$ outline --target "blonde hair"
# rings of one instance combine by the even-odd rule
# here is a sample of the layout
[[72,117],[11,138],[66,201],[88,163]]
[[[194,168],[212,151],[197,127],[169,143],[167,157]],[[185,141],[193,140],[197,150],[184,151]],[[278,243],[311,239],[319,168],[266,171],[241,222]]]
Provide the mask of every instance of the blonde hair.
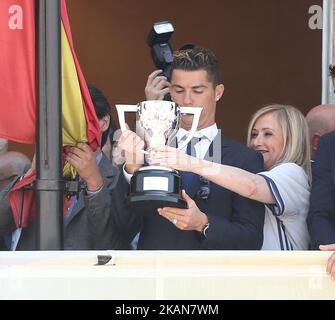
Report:
[[247,143],[250,148],[251,144],[252,129],[253,129],[257,120],[262,116],[268,113],[274,113],[282,130],[284,144],[282,154],[276,166],[282,163],[292,162],[300,166],[305,170],[310,182],[312,177],[310,159],[310,149],[309,132],[306,120],[301,112],[293,106],[277,104],[272,104],[264,107],[257,111],[253,116],[249,124],[248,131]]

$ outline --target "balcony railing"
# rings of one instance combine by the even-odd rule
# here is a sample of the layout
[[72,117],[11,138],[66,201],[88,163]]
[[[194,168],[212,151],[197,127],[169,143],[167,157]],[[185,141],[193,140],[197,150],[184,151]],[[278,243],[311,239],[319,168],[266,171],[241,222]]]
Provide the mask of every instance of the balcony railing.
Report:
[[[335,284],[326,273],[326,264],[331,252],[304,251],[287,252],[273,251],[57,251],[49,252],[38,251],[34,252],[0,252],[0,299],[150,299],[312,299],[335,299]],[[110,261],[104,265],[97,265],[97,255],[111,256]]]

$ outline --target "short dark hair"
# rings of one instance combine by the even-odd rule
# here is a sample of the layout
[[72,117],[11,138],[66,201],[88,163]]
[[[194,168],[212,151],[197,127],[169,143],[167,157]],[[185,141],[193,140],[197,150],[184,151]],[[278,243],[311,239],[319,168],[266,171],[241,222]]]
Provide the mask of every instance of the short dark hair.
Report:
[[108,128],[109,129],[102,133],[101,143],[101,147],[103,147],[106,142],[109,135],[113,136],[114,132],[116,128],[115,123],[112,117],[112,114],[111,107],[107,99],[104,95],[102,91],[92,85],[88,85],[89,92],[95,109],[96,114],[99,120],[108,115],[110,118],[110,123]]
[[330,65],[329,68],[329,73],[332,78],[335,78],[335,65]]
[[212,82],[214,87],[221,83],[222,83],[219,64],[218,60],[212,51],[208,49],[197,46],[194,46],[194,48],[183,50],[179,50],[174,53],[173,57],[174,57],[173,61],[171,65],[171,74],[176,69],[188,71],[203,70],[207,71],[208,77],[210,82]]

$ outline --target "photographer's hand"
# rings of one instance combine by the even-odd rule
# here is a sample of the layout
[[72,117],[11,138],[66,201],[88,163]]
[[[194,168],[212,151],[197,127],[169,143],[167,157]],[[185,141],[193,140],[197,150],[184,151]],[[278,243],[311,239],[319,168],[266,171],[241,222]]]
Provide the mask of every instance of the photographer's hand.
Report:
[[162,70],[156,70],[150,74],[147,81],[145,89],[146,100],[163,100],[164,96],[169,93],[169,82],[168,82],[166,77],[162,75]]

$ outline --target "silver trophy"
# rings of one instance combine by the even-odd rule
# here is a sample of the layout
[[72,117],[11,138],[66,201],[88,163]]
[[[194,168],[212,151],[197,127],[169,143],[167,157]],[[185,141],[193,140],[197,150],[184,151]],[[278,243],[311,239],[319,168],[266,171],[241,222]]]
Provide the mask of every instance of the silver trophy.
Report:
[[[136,112],[136,132],[146,143],[145,154],[153,148],[172,144],[180,126],[181,118],[184,115],[193,115],[193,123],[188,135],[178,147],[179,150],[185,147],[191,140],[197,129],[202,109],[201,107],[188,107],[180,106],[171,101],[153,100],[144,101],[136,105],[116,105],[121,131],[126,131],[125,112]],[[126,204],[133,212],[143,213],[155,211],[157,208],[168,207],[172,207],[187,208],[187,204],[181,197],[181,178],[179,172],[176,170],[160,166],[144,166],[135,172],[131,179],[130,186],[130,192],[126,199]]]

